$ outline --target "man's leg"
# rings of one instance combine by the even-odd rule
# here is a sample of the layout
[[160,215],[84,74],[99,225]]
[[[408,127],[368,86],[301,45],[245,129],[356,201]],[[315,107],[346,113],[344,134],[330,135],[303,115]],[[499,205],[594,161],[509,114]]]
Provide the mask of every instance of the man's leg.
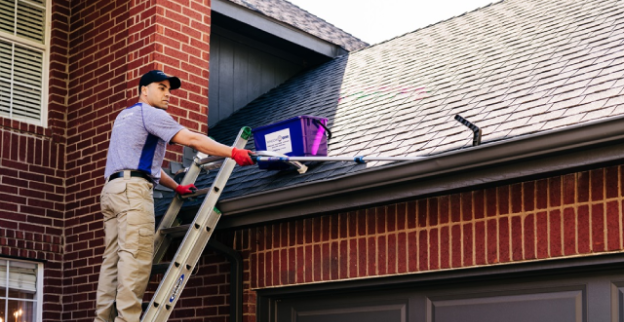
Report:
[[124,187],[113,187],[113,182],[105,186],[101,196],[101,206],[104,219],[105,243],[105,248],[101,265],[96,296],[96,315],[95,322],[113,322],[116,315],[114,308],[114,304],[117,291],[117,279],[118,248],[117,218],[115,214],[114,193],[111,199],[111,190],[120,190]]
[[142,313],[141,304],[149,279],[153,260],[154,213],[151,184],[141,178],[133,178],[128,181],[128,188],[127,193],[130,206],[127,212],[118,215],[119,251],[117,301],[116,305],[118,312],[118,316],[115,322],[138,322]]

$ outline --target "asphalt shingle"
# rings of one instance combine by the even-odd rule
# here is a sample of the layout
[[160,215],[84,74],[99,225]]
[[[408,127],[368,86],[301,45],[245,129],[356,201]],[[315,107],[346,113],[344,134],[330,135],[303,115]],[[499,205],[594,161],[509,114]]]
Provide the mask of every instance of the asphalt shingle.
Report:
[[353,51],[368,47],[367,43],[357,38],[314,15],[285,0],[229,0],[231,2],[251,10],[255,11],[296,28],[341,47],[348,51]]
[[[299,115],[313,115],[327,117],[334,135],[329,143],[329,156],[352,156],[365,153],[393,156],[429,156],[472,146],[472,132],[452,119],[457,113],[483,129],[482,144],[509,139],[623,114],[624,34],[624,2],[615,0],[589,0],[580,2],[565,0],[506,0],[338,58],[290,80],[257,99],[210,130],[210,134],[221,143],[230,144],[242,126],[257,127]],[[265,171],[254,167],[236,168],[232,177],[237,180],[225,190],[222,198],[238,197],[255,192],[264,192],[311,182],[336,178],[369,168],[383,168],[384,164],[369,164],[363,167],[343,162],[318,164],[308,173],[300,175],[295,171]],[[202,175],[199,185],[207,185],[213,175]],[[246,148],[253,149],[253,139]]]

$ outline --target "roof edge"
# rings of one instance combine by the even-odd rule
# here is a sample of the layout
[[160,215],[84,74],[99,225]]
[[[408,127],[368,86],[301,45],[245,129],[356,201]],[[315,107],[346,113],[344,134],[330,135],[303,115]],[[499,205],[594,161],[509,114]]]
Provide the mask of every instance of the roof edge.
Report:
[[[224,214],[218,228],[235,227],[332,211],[340,211],[423,196],[492,183],[511,180],[544,173],[549,173],[624,159],[624,144],[620,140],[624,139],[624,116],[608,119],[517,138],[450,152],[417,161],[390,165],[363,171],[338,178],[223,200],[218,205]],[[616,150],[612,145],[620,145]]]
[[212,5],[211,10],[230,18],[236,20],[273,35],[330,58],[334,58],[347,53],[348,51],[339,45],[335,44],[280,21],[264,14],[239,5],[226,0],[212,0]]

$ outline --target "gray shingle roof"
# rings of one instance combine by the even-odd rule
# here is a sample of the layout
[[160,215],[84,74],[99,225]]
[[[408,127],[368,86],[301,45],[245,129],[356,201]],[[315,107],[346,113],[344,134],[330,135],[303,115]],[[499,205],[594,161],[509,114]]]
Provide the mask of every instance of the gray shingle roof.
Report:
[[[256,127],[299,115],[313,115],[327,117],[333,133],[329,146],[329,156],[377,155],[400,156],[428,156],[472,146],[472,133],[452,118],[458,113],[483,129],[484,144],[624,114],[624,2],[615,0],[570,1],[566,0],[506,0],[333,60],[311,71],[296,77],[260,97],[210,130],[210,134],[220,142],[230,145],[241,126]],[[293,171],[264,171],[254,167],[236,168],[222,197],[229,198],[321,180],[327,180],[383,164],[324,163],[311,166],[306,174],[300,175]],[[211,179],[212,174],[202,176],[197,183],[207,186]],[[252,140],[247,148],[253,148]]]
[[318,17],[285,0],[228,0],[234,3],[277,20],[290,25],[310,34],[334,44],[340,46],[348,51],[354,51],[368,46],[368,44]]

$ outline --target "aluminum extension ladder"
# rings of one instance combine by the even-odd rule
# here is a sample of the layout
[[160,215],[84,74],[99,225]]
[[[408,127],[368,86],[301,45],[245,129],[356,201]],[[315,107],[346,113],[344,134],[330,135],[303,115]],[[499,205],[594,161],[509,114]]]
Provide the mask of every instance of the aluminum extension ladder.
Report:
[[[162,322],[167,321],[213,232],[222,214],[215,207],[215,206],[231,174],[236,163],[232,158],[208,157],[204,154],[198,153],[193,163],[187,171],[181,183],[183,185],[195,182],[202,168],[209,169],[221,167],[214,181],[192,223],[188,225],[180,225],[176,222],[176,218],[184,202],[183,198],[174,197],[155,234],[154,263],[153,271],[161,271],[164,265],[168,267],[159,285],[145,311],[141,322]],[[160,263],[174,238],[178,238],[184,234],[184,238],[170,263],[162,264]],[[233,146],[240,149],[244,148],[251,135],[251,128],[243,126],[238,135]]]

